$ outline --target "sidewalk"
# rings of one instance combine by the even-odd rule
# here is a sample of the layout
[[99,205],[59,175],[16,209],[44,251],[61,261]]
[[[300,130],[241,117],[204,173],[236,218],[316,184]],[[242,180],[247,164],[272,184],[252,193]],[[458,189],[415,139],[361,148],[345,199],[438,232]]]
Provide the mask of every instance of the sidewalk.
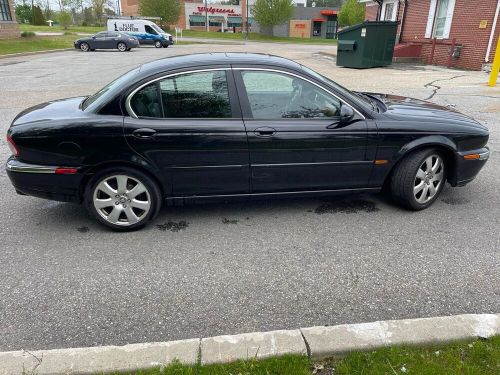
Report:
[[150,368],[168,364],[176,359],[185,364],[199,363],[204,364],[231,362],[242,359],[255,358],[260,359],[287,354],[306,355],[314,359],[341,355],[353,351],[364,351],[386,346],[406,344],[413,345],[421,345],[443,343],[478,338],[487,338],[500,334],[500,314],[470,314],[445,317],[385,321],[368,323],[325,326],[266,332],[259,332],[157,343],[132,344],[123,346],[113,346],[67,349],[44,350],[32,352],[20,351],[0,353],[0,375],[22,374],[35,368],[38,375],[61,374],[91,374],[116,371],[124,372]]

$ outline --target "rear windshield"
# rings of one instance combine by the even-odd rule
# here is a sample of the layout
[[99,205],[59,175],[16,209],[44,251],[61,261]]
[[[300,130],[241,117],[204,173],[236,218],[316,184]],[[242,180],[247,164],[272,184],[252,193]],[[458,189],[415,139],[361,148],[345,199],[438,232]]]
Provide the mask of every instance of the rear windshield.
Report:
[[136,68],[119,77],[113,81],[91,96],[85,99],[82,105],[82,109],[84,110],[94,103],[99,101],[99,99],[105,100],[115,96],[117,92],[121,91],[126,84],[133,76],[139,72],[140,68]]

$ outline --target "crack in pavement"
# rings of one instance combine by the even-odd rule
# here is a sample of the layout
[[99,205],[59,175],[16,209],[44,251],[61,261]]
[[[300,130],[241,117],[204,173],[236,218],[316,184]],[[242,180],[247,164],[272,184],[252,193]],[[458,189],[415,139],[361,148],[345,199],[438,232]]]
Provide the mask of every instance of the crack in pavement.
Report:
[[434,84],[437,82],[444,81],[449,81],[457,78],[467,76],[465,75],[458,75],[450,78],[442,79],[438,79],[430,82],[424,85],[425,88],[434,87],[433,92],[430,96],[423,100],[429,100],[433,98],[442,87]]

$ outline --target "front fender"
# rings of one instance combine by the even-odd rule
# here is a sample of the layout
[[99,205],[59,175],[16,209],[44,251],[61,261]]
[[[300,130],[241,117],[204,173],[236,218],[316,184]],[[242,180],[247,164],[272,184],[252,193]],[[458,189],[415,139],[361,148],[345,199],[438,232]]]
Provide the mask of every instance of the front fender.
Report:
[[411,141],[402,146],[399,150],[394,156],[394,160],[396,163],[402,158],[414,150],[426,147],[439,147],[447,149],[451,152],[456,153],[457,151],[457,147],[455,143],[450,139],[444,136],[440,135],[430,135],[424,137],[418,138]]
[[370,187],[377,187],[383,186],[385,182],[390,175],[394,168],[404,157],[417,150],[429,147],[437,147],[444,150],[445,156],[450,166],[450,170],[449,178],[454,181],[456,173],[456,164],[457,146],[451,138],[435,134],[411,139],[407,139],[407,142],[399,145],[397,141],[391,141],[387,139],[378,145],[377,155],[376,159],[386,160],[389,162],[374,165],[373,171],[370,180]]

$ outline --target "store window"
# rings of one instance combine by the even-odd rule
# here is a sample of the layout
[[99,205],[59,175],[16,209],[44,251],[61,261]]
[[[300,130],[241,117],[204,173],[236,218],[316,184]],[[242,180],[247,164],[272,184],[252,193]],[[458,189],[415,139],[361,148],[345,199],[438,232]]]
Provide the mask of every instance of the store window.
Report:
[[190,19],[190,25],[191,27],[196,26],[205,26],[205,22],[191,21]]
[[9,5],[8,0],[0,0],[0,21],[12,21],[12,18]]

